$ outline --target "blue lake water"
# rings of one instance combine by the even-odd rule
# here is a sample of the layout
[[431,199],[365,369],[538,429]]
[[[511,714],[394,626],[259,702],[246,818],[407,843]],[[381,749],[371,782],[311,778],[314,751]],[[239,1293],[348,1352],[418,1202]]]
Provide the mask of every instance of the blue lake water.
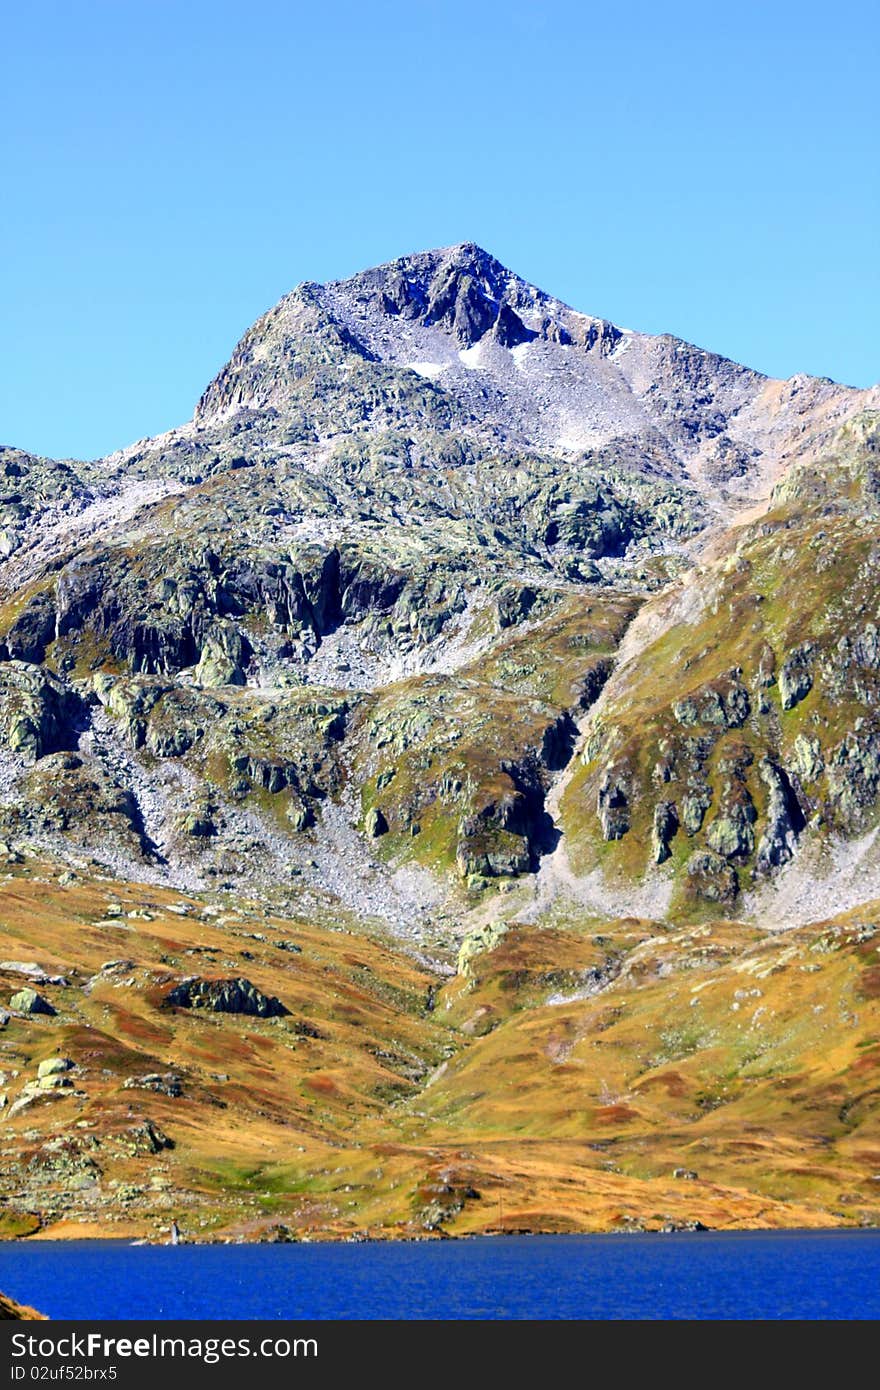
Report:
[[460,1242],[139,1247],[120,1242],[0,1242],[0,1289],[56,1318],[372,1319],[663,1318],[880,1318],[880,1230],[811,1233],[805,1232],[690,1233],[658,1235],[481,1238]]

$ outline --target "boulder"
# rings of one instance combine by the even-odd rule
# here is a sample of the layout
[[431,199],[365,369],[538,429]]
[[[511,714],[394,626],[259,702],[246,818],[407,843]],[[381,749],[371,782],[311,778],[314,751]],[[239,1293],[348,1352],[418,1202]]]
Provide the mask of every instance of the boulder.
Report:
[[39,1063],[38,1070],[38,1078],[43,1078],[62,1074],[68,1072],[73,1068],[74,1064],[71,1059],[63,1057],[56,1056],[45,1059]]
[[727,859],[745,860],[753,853],[755,840],[753,826],[757,818],[754,804],[744,783],[735,778],[725,784],[719,809],[707,832],[706,839],[711,850]]
[[181,1078],[175,1073],[169,1072],[163,1074],[151,1073],[136,1077],[128,1077],[123,1084],[123,1089],[142,1089],[166,1095],[172,1098],[178,1098],[183,1094]]
[[389,828],[387,820],[381,809],[377,807],[372,807],[367,814],[365,821],[365,830],[367,835],[371,838],[377,838],[387,833]]
[[794,740],[793,757],[793,763],[794,769],[802,783],[808,783],[816,780],[824,772],[825,765],[820,742],[818,738],[800,732]]
[[69,1077],[63,1074],[46,1074],[39,1077],[37,1082],[37,1086],[41,1091],[59,1090],[71,1088],[74,1084]]
[[292,801],[287,813],[288,817],[293,829],[298,832],[303,832],[314,827],[315,823],[315,815],[312,807],[305,803],[298,801]]
[[57,1012],[52,1004],[30,987],[26,987],[12,996],[10,1000],[10,1007],[18,1012],[30,1015],[42,1014],[53,1017]]
[[192,977],[182,981],[167,994],[164,1001],[166,1005],[181,1008],[202,1008],[216,1012],[251,1015],[261,1017],[272,1017],[288,1015],[289,1011],[276,997],[265,995],[244,977],[225,979],[211,979]]
[[711,804],[712,796],[711,786],[691,788],[682,799],[682,813],[681,817],[682,825],[688,835],[693,835],[698,833],[702,826],[705,815]]
[[6,961],[0,961],[0,972],[4,972],[23,975],[29,978],[34,985],[44,985],[49,984],[65,986],[69,983],[64,976],[51,974],[46,971],[36,962]]

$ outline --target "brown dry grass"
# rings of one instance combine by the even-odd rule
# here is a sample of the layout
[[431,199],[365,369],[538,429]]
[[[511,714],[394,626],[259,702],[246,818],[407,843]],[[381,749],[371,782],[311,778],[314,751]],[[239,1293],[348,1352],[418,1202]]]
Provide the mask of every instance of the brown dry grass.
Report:
[[[365,1231],[380,1236],[508,1230],[609,1230],[699,1222],[709,1227],[827,1226],[880,1220],[880,1007],[874,987],[877,950],[870,910],[775,937],[731,922],[679,928],[634,919],[551,928],[512,926],[497,948],[443,986],[433,1013],[425,1009],[426,990],[437,978],[390,942],[268,917],[255,905],[214,915],[210,904],[142,886],[81,878],[62,886],[50,866],[28,864],[0,884],[0,959],[35,961],[70,984],[42,988],[59,1010],[56,1018],[12,1018],[0,1035],[0,1064],[11,1103],[45,1056],[65,1054],[77,1062],[73,1088],[0,1121],[6,1235],[162,1237],[174,1215],[191,1237],[266,1238],[279,1227],[320,1238]],[[169,981],[193,974],[246,976],[292,1010],[288,1018],[269,1020],[163,1007]],[[127,1079],[169,1071],[182,1078],[179,1098],[125,1085]],[[174,1144],[155,1153],[139,1151],[131,1138],[148,1121]],[[2,1003],[22,979],[8,972],[0,981]],[[698,1173],[695,1181],[672,1177],[677,1167]],[[131,964],[101,971],[112,958]],[[294,939],[300,953],[278,947]]]

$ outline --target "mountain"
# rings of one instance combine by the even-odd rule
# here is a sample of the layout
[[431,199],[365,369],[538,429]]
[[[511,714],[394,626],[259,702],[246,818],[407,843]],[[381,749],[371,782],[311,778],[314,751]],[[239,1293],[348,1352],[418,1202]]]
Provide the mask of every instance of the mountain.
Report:
[[[501,1190],[525,1230],[652,1222],[660,1182],[664,1221],[797,1224],[871,1218],[873,1003],[872,902],[880,897],[877,554],[880,395],[801,375],[781,383],[674,338],[638,333],[572,310],[467,244],[404,258],[338,283],[300,285],[251,328],[182,427],[98,461],[46,460],[8,446],[0,464],[0,851],[7,1013],[10,1234],[64,1219],[153,1231],[169,1211],[199,1210],[206,1226],[263,1235],[273,1192],[284,1229],[479,1229],[495,1220],[467,1191]],[[741,1171],[735,1135],[773,1123],[786,1139],[762,1143],[762,1176]],[[697,1143],[712,1191],[668,1186]],[[834,1144],[819,1159],[812,1149],[816,1109],[837,1115]],[[21,988],[41,991],[52,1013],[25,1007]],[[164,1188],[140,1180],[148,1156]]]

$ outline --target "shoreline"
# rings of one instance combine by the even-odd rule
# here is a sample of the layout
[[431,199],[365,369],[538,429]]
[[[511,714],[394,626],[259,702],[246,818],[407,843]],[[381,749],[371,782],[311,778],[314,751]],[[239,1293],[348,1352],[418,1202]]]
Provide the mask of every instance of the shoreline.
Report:
[[77,1243],[87,1245],[111,1244],[131,1248],[198,1248],[312,1245],[398,1245],[462,1243],[483,1240],[536,1239],[612,1239],[640,1237],[711,1236],[807,1235],[812,1236],[880,1233],[880,1223],[873,1225],[847,1225],[737,1226],[709,1228],[705,1226],[645,1229],[637,1228],[585,1231],[534,1231],[530,1230],[482,1231],[453,1234],[428,1233],[408,1236],[399,1235],[357,1234],[353,1236],[313,1235],[285,1239],[183,1238],[176,1247],[169,1241],[114,1234],[85,1236],[74,1232],[56,1235],[48,1233],[16,1237],[0,1237],[0,1248],[33,1244],[67,1246]]

